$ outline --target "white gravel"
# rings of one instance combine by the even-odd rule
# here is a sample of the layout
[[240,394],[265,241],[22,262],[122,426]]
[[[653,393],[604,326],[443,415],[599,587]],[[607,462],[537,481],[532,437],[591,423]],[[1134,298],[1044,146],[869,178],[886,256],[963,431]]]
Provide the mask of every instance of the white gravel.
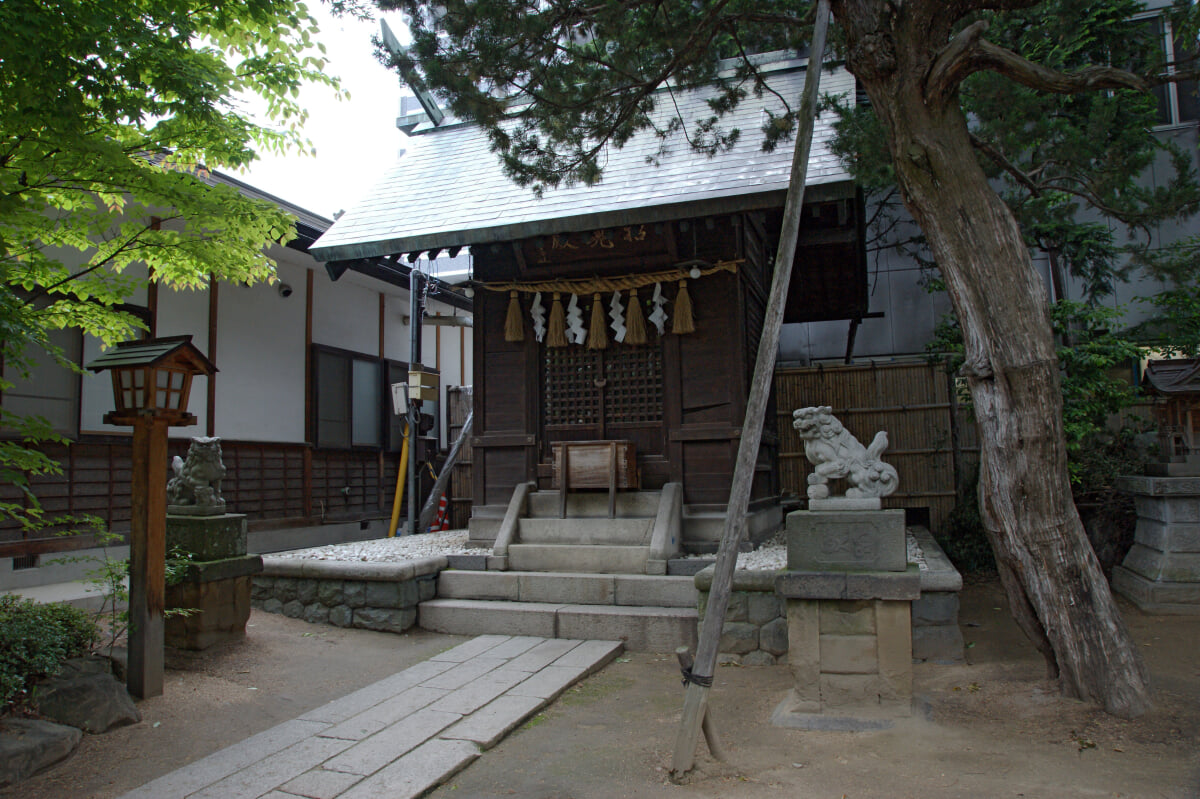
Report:
[[[490,555],[492,549],[467,546],[468,534],[466,530],[456,530],[363,541],[276,553],[272,557],[331,561],[398,562],[440,556],[461,554]],[[776,537],[752,552],[739,552],[736,569],[774,571],[786,568],[786,544],[782,537]],[[907,540],[909,562],[925,567],[923,555],[915,539],[910,534]],[[712,555],[692,555],[688,558],[712,558]]]
[[275,553],[271,557],[334,561],[399,562],[455,554],[491,554],[491,548],[467,547],[468,532],[464,530],[445,531],[362,541]]

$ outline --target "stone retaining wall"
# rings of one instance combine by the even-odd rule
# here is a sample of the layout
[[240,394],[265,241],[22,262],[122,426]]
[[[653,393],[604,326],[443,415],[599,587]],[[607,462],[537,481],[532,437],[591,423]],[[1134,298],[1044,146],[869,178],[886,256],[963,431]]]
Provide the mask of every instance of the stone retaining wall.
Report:
[[437,574],[447,566],[446,557],[437,557],[399,563],[367,563],[276,558],[265,557],[263,561],[263,572],[254,578],[251,601],[253,607],[314,623],[327,623],[336,626],[400,633],[417,625],[417,604],[435,596]]
[[[789,645],[786,612],[786,600],[775,593],[776,571],[756,571],[740,570],[735,572],[731,594],[718,650],[723,661],[749,665],[767,665],[786,662]],[[920,598],[911,603],[913,661],[956,662],[963,660],[964,644],[958,623],[959,595],[962,585],[961,577],[929,533],[921,528],[911,528],[922,554]],[[699,615],[702,622],[706,609],[713,571],[711,566],[696,574],[696,586],[700,592]]]

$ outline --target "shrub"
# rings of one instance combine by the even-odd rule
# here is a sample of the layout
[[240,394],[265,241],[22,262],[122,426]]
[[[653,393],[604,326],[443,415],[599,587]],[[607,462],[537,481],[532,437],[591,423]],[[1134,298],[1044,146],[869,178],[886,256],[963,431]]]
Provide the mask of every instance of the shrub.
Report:
[[43,677],[56,673],[64,660],[86,654],[97,638],[96,624],[87,612],[61,603],[41,604],[12,595],[2,595],[0,599],[0,709],[19,701],[34,682]]

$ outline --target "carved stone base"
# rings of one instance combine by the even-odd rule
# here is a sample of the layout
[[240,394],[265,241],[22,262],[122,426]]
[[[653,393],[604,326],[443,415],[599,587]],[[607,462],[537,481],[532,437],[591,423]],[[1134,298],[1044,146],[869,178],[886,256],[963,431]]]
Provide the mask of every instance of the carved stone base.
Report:
[[904,571],[907,567],[907,555],[904,511],[899,509],[865,511],[838,510],[832,511],[798,511],[788,514],[786,521],[788,554],[787,559],[789,570],[861,570]]
[[257,555],[245,555],[241,557],[206,563],[191,563],[183,583],[167,586],[166,595],[166,608],[192,611],[188,616],[171,615],[166,618],[164,632],[166,645],[178,648],[200,651],[222,642],[242,640],[251,609],[251,592],[253,575],[262,571],[262,558]]
[[168,513],[166,520],[166,542],[168,553],[174,548],[191,554],[196,561],[215,561],[244,555],[247,550],[247,524],[245,514],[225,514],[214,516],[181,516]]
[[1143,612],[1169,614],[1200,614],[1200,477],[1165,477],[1136,476],[1118,478],[1117,489],[1133,494],[1138,515],[1134,544],[1122,564],[1113,569],[1113,588],[1133,601]]

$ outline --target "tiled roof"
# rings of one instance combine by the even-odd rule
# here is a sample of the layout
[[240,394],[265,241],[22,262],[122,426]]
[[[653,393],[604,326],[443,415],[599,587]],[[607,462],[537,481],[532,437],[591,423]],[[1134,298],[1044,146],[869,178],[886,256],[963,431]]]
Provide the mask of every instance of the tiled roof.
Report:
[[[362,203],[348,211],[309,250],[319,260],[344,260],[510,240],[532,236],[673,219],[693,215],[781,205],[788,183],[793,146],[789,140],[769,154],[761,150],[763,109],[782,112],[780,99],[766,92],[762,98],[749,97],[722,121],[724,129],[739,128],[743,133],[734,148],[711,158],[692,149],[682,135],[676,133],[657,167],[646,161],[660,150],[661,142],[651,130],[641,132],[620,149],[610,147],[600,184],[547,189],[542,198],[508,180],[480,128],[463,124],[427,130],[410,138],[412,145]],[[828,148],[833,114],[827,111],[816,123],[807,179],[809,187],[846,182],[850,177]],[[685,121],[712,115],[705,101],[715,93],[710,89],[686,92],[674,90],[674,102],[662,91],[655,112],[664,126],[677,107]],[[770,86],[798,107],[805,71],[795,66],[769,75]],[[821,94],[853,92],[854,80],[842,67],[821,75]]]

